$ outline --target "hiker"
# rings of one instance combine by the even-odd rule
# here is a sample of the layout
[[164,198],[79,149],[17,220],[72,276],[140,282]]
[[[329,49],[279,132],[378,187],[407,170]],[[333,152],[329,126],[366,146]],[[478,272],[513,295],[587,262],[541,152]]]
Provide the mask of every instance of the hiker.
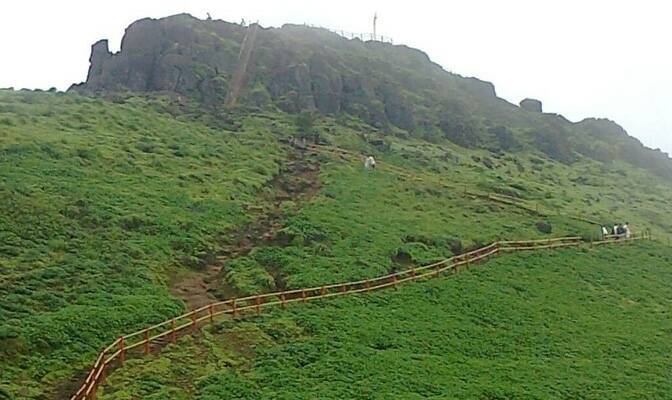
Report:
[[619,227],[618,224],[615,224],[613,228],[612,234],[617,240],[618,236],[618,231]]
[[623,224],[618,224],[618,235],[619,239],[623,237],[627,237],[627,233]]
[[624,223],[622,227],[623,229],[624,235],[625,233],[625,238],[628,239],[630,238],[631,234],[629,227],[629,223],[627,222]]
[[372,157],[371,155],[366,158],[364,166],[365,166],[365,169],[375,169],[376,165],[376,162],[373,156]]
[[602,237],[603,241],[609,234],[609,232],[606,226],[601,226]]

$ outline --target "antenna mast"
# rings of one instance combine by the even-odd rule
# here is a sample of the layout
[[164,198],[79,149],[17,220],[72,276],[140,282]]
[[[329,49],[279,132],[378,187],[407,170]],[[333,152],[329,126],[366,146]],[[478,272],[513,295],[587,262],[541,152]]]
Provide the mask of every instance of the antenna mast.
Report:
[[377,22],[377,13],[374,13],[373,22],[373,39],[375,42],[377,36],[377,32],[376,28]]

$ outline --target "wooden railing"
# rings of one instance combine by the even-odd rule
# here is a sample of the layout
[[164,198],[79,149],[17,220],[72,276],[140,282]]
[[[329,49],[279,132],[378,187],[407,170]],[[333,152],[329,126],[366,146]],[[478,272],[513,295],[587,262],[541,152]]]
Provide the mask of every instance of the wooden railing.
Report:
[[248,315],[256,315],[261,313],[263,309],[276,306],[284,307],[293,303],[303,303],[311,300],[322,299],[358,293],[365,293],[386,288],[394,288],[401,284],[414,281],[438,276],[445,272],[457,273],[461,267],[466,269],[488,258],[504,252],[513,252],[578,246],[584,243],[595,245],[611,243],[625,243],[636,239],[650,238],[649,234],[642,236],[632,236],[628,238],[611,235],[598,242],[586,242],[579,236],[536,240],[512,241],[498,241],[486,246],[427,265],[368,279],[334,284],[255,295],[213,303],[144,329],[118,338],[100,353],[80,389],[72,396],[70,400],[84,400],[95,399],[97,389],[105,380],[108,369],[117,366],[123,366],[129,354],[150,354],[152,346],[161,346],[167,343],[176,343],[178,335],[195,331],[202,325],[213,322],[216,318],[226,315],[236,318]]

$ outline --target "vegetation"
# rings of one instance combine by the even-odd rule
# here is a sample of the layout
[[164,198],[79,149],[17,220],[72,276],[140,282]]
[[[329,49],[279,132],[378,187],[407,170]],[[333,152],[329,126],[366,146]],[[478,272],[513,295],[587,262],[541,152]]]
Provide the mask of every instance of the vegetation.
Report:
[[[451,142],[461,147],[513,151],[540,151],[553,160],[567,164],[575,163],[578,153],[587,158],[600,161],[621,160],[670,181],[672,174],[672,160],[663,152],[647,148],[612,121],[601,119],[587,119],[575,124],[556,114],[542,114],[540,104],[530,112],[498,98],[493,84],[474,78],[466,78],[443,69],[418,49],[373,41],[349,40],[327,30],[289,24],[280,28],[259,30],[254,43],[253,55],[246,71],[249,84],[241,93],[240,102],[249,106],[277,109],[294,114],[317,111],[323,115],[333,116],[342,113],[352,116],[388,134],[400,131],[411,137],[437,143]],[[196,99],[215,109],[222,106],[232,77],[238,66],[237,53],[248,31],[245,27],[224,21],[199,20],[185,13],[159,19],[144,19],[134,22],[126,31],[122,40],[126,45],[116,54],[110,53],[106,41],[97,41],[92,50],[90,74],[87,81],[73,89],[85,92],[116,91],[122,88],[133,91],[174,92]]]
[[170,296],[166,283],[172,268],[198,268],[213,255],[226,232],[250,221],[252,216],[242,211],[245,205],[257,202],[256,194],[277,171],[283,151],[258,127],[237,134],[213,129],[197,121],[174,118],[135,98],[118,105],[71,95],[0,92],[0,117],[13,122],[1,130],[0,217],[0,311],[3,320],[0,329],[1,384],[29,399],[89,365],[92,357],[111,339],[125,331],[168,318],[182,310],[182,303]]
[[648,242],[634,245],[507,255],[459,275],[405,286],[400,289],[295,306],[243,322],[226,321],[215,325],[201,336],[167,348],[160,355],[131,361],[128,366],[112,375],[102,400],[171,398],[176,399],[282,399],[489,398],[535,398],[627,399],[666,398],[672,389],[669,332],[672,320],[667,310],[671,306],[672,292],[669,248]]
[[[228,113],[201,112],[197,103],[165,97],[110,96],[109,101],[70,94],[0,91],[0,314],[0,389],[20,399],[63,398],[73,392],[97,352],[116,337],[180,313],[187,305],[175,296],[176,276],[200,276],[218,297],[371,277],[410,265],[421,265],[497,239],[539,238],[569,234],[596,238],[599,227],[569,216],[577,214],[608,224],[629,221],[634,230],[652,229],[655,238],[670,231],[671,188],[664,180],[622,161],[604,163],[573,152],[573,164],[562,163],[535,149],[518,147],[510,126],[492,131],[515,152],[461,147],[446,141],[427,141],[395,129],[389,136],[348,114],[310,119],[310,129],[332,145],[351,150],[352,157],[298,151],[283,144],[303,126],[294,116],[275,111]],[[394,396],[414,397],[580,397],[603,390],[583,383],[605,382],[605,389],[636,393],[614,380],[630,365],[652,396],[667,388],[658,380],[664,345],[655,334],[670,321],[653,311],[668,308],[664,249],[653,244],[594,252],[528,255],[497,260],[490,267],[456,279],[415,285],[400,292],[342,300],[290,310],[247,323],[224,323],[201,338],[187,339],[161,357],[140,362],[113,375],[107,398],[221,398],[235,392],[242,398],[281,397],[280,388],[287,385],[286,398]],[[639,308],[618,328],[610,291],[614,291],[628,277],[622,293]],[[466,191],[493,193],[539,205],[540,213],[470,195]],[[541,384],[535,373],[555,383],[569,377],[568,366],[580,368],[587,378],[568,382],[561,393]],[[607,349],[615,351],[613,369],[588,363]],[[598,287],[588,297],[561,295],[574,292],[584,277]],[[376,171],[364,171],[357,154],[373,154],[380,162]],[[500,379],[492,384],[482,374],[486,360]],[[195,351],[197,363],[169,363]],[[581,333],[578,351],[570,354],[567,342]],[[531,326],[514,334],[501,328],[522,326],[524,321]],[[639,351],[639,362],[624,344],[632,342]],[[539,302],[520,302],[528,289]],[[642,326],[641,338],[630,337],[632,326]],[[227,257],[220,272],[214,268],[217,256]],[[644,274],[626,273],[648,261]],[[577,357],[576,365],[560,360],[566,353]],[[539,293],[545,287],[553,291],[547,300]],[[420,358],[414,358],[412,346],[421,346]],[[513,344],[521,346],[521,359],[514,355]],[[568,321],[574,325],[571,331],[559,330]],[[360,353],[372,363],[360,366]],[[617,269],[608,260],[622,257]],[[291,374],[306,366],[299,379]],[[516,381],[528,385],[515,392]],[[510,367],[517,375],[500,373]],[[372,145],[384,138],[385,146]],[[576,272],[563,278],[566,269]]]

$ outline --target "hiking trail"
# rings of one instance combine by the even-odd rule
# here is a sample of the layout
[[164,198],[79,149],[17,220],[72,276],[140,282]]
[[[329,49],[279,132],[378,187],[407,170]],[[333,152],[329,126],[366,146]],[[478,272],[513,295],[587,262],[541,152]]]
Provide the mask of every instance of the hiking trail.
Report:
[[[310,201],[320,190],[319,175],[320,168],[316,159],[317,153],[309,151],[290,150],[290,152],[287,160],[278,173],[266,186],[272,190],[262,190],[259,204],[270,204],[254,221],[241,229],[227,232],[226,244],[218,251],[215,261],[206,265],[203,270],[194,270],[182,271],[173,278],[170,289],[173,295],[183,300],[190,311],[219,300],[240,296],[238,290],[226,281],[226,262],[247,255],[253,248],[287,244],[289,239],[280,231],[284,228],[285,214],[282,209],[283,202],[290,201],[294,202],[297,208]],[[266,270],[274,279],[276,288],[280,290],[285,288],[284,279],[278,270],[271,269]]]

